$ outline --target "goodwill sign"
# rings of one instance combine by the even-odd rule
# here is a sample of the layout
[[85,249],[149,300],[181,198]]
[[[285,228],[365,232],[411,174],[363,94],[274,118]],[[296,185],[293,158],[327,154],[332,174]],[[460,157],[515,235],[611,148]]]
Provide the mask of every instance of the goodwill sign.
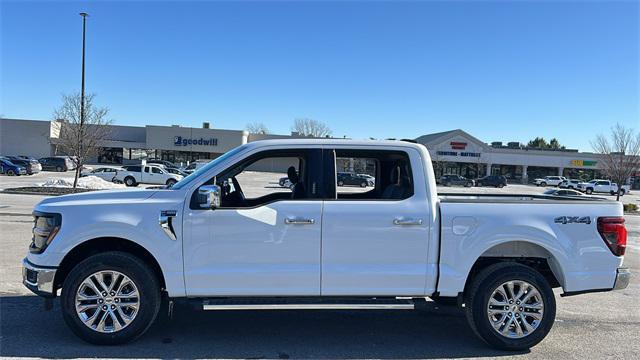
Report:
[[218,140],[217,138],[184,138],[181,136],[174,136],[174,146],[187,146],[191,145],[212,146],[217,146]]

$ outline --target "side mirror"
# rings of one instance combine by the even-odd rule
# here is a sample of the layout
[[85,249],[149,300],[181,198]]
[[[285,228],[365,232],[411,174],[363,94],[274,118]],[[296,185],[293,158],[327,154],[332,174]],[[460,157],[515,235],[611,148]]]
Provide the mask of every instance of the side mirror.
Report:
[[221,190],[220,186],[216,185],[205,185],[200,187],[198,191],[199,195],[204,198],[204,201],[199,204],[201,208],[212,209],[219,208],[221,204]]

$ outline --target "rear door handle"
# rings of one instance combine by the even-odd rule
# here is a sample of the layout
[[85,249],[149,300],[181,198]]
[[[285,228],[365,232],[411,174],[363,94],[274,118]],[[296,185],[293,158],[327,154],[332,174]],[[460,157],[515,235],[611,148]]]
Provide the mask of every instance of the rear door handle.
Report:
[[409,226],[422,225],[422,219],[409,218],[405,218],[401,217],[400,218],[396,218],[392,221],[394,225],[405,226]]
[[285,223],[285,224],[296,225],[310,225],[315,223],[315,220],[310,218],[290,217],[288,217],[284,219]]

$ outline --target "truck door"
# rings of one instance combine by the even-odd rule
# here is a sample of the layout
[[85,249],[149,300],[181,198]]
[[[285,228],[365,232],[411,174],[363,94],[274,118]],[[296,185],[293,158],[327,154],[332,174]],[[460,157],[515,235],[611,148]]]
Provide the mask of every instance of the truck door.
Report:
[[[427,272],[427,258],[430,224],[424,174],[418,152],[412,149],[384,150],[342,149],[325,150],[324,158],[327,177],[325,181],[327,197],[323,209],[322,238],[322,295],[424,295]],[[374,186],[336,186],[336,171],[362,173],[375,177]]]
[[[268,296],[272,295],[311,296],[320,294],[320,258],[322,211],[321,181],[322,165],[320,149],[303,149],[266,150],[250,156],[222,171],[203,185],[216,183],[222,187],[222,203],[220,209],[201,209],[194,205],[197,189],[192,196],[192,203],[186,213],[185,222],[184,267],[187,296]],[[291,189],[279,185],[280,177],[288,177],[294,185]]]

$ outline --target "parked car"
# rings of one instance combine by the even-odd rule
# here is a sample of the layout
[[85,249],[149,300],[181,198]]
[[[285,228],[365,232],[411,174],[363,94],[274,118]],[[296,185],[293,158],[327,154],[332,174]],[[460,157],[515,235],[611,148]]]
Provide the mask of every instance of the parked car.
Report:
[[183,176],[170,173],[160,166],[154,165],[131,165],[124,167],[124,171],[118,171],[113,179],[117,182],[121,182],[128,186],[136,186],[141,183],[148,184],[166,185],[171,186],[183,178]]
[[[38,295],[53,298],[60,295],[62,318],[78,337],[95,344],[121,344],[139,338],[155,321],[164,301],[186,300],[204,310],[293,309],[414,309],[430,297],[438,303],[456,299],[477,336],[493,347],[511,351],[529,349],[544,339],[554,325],[556,312],[554,289],[563,296],[627,288],[631,271],[622,266],[627,242],[622,203],[590,197],[554,197],[539,195],[440,195],[430,187],[434,182],[429,152],[425,146],[401,141],[388,142],[295,139],[250,142],[227,152],[172,188],[75,194],[47,198],[35,206],[32,238],[23,264],[23,284]],[[378,184],[382,191],[341,194],[326,178],[336,167],[322,153],[354,157],[364,152],[376,161],[382,173]],[[268,195],[252,190],[239,174],[257,161],[294,156],[305,164],[293,181],[295,192],[273,187]],[[586,302],[581,312],[601,311]],[[42,336],[54,336],[55,327],[47,327]]]
[[171,162],[166,160],[156,159],[150,159],[145,161],[148,164],[160,164],[166,167],[167,168],[180,168]]
[[[609,180],[595,179],[588,182],[583,182],[578,184],[578,190],[582,191],[588,194],[595,193],[608,193],[614,196],[618,191],[618,185]],[[620,195],[624,195],[630,191],[629,185],[623,185],[620,191]]]
[[53,157],[59,158],[63,158],[65,161],[69,170],[75,170],[77,166],[76,167],[77,161],[77,157],[73,156],[61,155],[57,156],[55,156]]
[[0,173],[10,176],[26,175],[27,171],[25,167],[19,165],[14,163],[10,160],[6,158],[0,158]]
[[65,172],[74,169],[74,166],[72,162],[69,158],[61,157],[46,157],[38,160],[40,163],[43,171],[50,171]]
[[568,189],[550,189],[543,192],[544,195],[563,196],[583,196],[585,195],[581,192],[576,190]]
[[185,177],[189,175],[189,174],[182,170],[178,168],[172,167],[166,167],[165,165],[164,169],[168,172],[172,174],[179,175]]
[[462,176],[458,175],[444,175],[440,177],[439,183],[444,186],[458,186],[471,187],[475,185],[475,181],[471,179],[468,179]]
[[544,187],[549,185],[552,186],[559,186],[562,182],[566,180],[566,178],[562,176],[546,176],[543,178],[538,178],[534,179],[534,183],[538,186],[542,186]]
[[505,176],[499,175],[490,175],[477,179],[475,182],[477,187],[478,186],[491,186],[495,187],[500,188],[507,186],[507,180]]
[[559,186],[561,188],[576,189],[578,188],[578,184],[582,181],[578,179],[565,179],[565,180],[561,182]]
[[118,171],[124,171],[123,167],[105,166],[101,166],[103,167],[98,167],[91,170],[85,170],[81,173],[80,177],[92,176],[96,176],[106,181],[113,182],[114,179]]
[[10,161],[17,165],[23,166],[26,170],[28,175],[39,173],[42,169],[41,165],[36,159],[20,156],[6,156]]
[[353,173],[343,172],[337,172],[337,186],[343,186],[348,185],[364,187],[371,186],[375,185],[374,181],[362,176],[359,176]]
[[291,188],[293,184],[289,179],[288,177],[281,177],[279,180],[279,185],[282,187]]
[[190,174],[195,171],[202,167],[211,161],[212,160],[195,160],[197,161],[193,161],[182,170],[188,174]]

